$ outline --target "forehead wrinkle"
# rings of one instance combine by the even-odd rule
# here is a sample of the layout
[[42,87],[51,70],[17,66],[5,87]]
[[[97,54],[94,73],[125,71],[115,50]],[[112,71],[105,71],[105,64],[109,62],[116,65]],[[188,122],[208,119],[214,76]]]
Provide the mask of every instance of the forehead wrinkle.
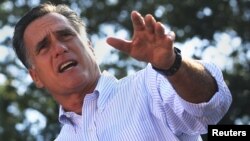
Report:
[[[47,42],[50,41],[53,37],[57,38],[59,36],[63,33],[66,32],[70,32],[74,33],[74,32],[71,28],[65,27],[61,27],[63,28],[60,28],[54,31],[48,30],[48,32],[44,34],[46,35],[40,40],[38,42],[35,46],[36,48],[36,53],[39,48],[41,43],[42,44],[43,42]],[[52,34],[54,35],[52,38]]]
[[64,16],[57,13],[49,13],[35,20],[28,25],[24,33],[24,38],[25,42],[30,40],[27,39],[34,39],[34,34],[37,38],[35,40],[37,41],[33,41],[32,46],[36,46],[37,43],[41,41],[47,36],[53,32],[54,32],[63,28],[67,28],[72,30],[72,27],[68,20]]

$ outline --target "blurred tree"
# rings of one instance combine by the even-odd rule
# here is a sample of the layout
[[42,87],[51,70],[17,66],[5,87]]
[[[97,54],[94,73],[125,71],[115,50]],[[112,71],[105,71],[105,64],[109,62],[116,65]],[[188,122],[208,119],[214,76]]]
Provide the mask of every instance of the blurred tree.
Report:
[[[217,1],[205,0],[201,1],[191,0],[158,0],[157,2],[153,0],[132,0],[128,1],[116,0],[53,0],[52,2],[56,4],[61,3],[67,4],[72,8],[86,21],[91,40],[98,38],[104,38],[111,32],[117,32],[126,31],[125,38],[130,39],[133,32],[129,13],[133,10],[137,10],[144,15],[150,13],[169,28],[175,32],[177,36],[176,41],[180,43],[188,42],[195,37],[206,43],[195,46],[195,50],[192,57],[199,59],[203,58],[205,53],[208,49],[220,47],[220,39],[218,35],[225,34],[240,42],[232,52],[227,56],[228,62],[232,62],[232,67],[223,69],[226,81],[233,95],[233,103],[227,115],[221,120],[220,124],[250,124],[250,111],[247,107],[250,100],[250,89],[249,84],[250,78],[249,74],[250,70],[250,42],[250,1],[246,0],[236,1],[238,0],[225,0]],[[57,120],[58,114],[58,106],[55,101],[51,98],[47,91],[36,89],[33,83],[27,81],[27,73],[19,61],[18,62],[12,53],[0,61],[0,140],[4,140],[13,141],[17,140],[22,141],[31,141],[35,140],[42,141],[49,141],[54,139],[59,131],[60,126]],[[7,27],[14,27],[15,24],[26,11],[40,3],[46,2],[43,0],[1,0],[0,5],[0,29]],[[120,78],[128,74],[130,70],[135,71],[141,69],[145,64],[136,61],[126,55],[111,49],[110,58],[116,58],[114,61],[106,60],[102,62],[101,68],[114,72],[115,75]],[[0,48],[10,50],[11,46],[11,36],[2,36],[6,33],[0,33]],[[36,116],[44,117],[46,124]],[[231,49],[230,46],[225,46],[224,51]],[[31,119],[32,117],[36,117],[34,122]],[[112,27],[113,30],[108,30],[108,27]]]

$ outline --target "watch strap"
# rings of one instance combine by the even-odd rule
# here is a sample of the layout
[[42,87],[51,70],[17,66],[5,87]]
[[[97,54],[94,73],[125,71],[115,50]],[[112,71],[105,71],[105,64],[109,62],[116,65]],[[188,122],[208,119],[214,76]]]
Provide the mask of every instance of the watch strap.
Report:
[[161,74],[165,76],[171,76],[175,74],[179,69],[181,65],[182,60],[181,51],[181,50],[175,47],[174,46],[174,51],[176,55],[176,57],[173,65],[168,69],[160,69],[153,66],[152,67],[152,68]]

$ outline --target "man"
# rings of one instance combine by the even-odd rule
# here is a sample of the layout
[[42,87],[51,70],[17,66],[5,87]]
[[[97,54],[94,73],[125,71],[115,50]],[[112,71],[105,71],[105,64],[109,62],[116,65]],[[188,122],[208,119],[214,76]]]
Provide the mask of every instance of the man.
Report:
[[74,12],[64,5],[60,5],[42,4],[28,12],[16,25],[13,40],[13,46],[16,53],[19,58],[28,70],[37,87],[40,88],[46,88],[60,105],[59,121],[63,125],[61,131],[56,140],[59,141],[81,141],[85,140],[94,141],[96,140],[105,141],[176,141],[180,140],[187,141],[195,141],[200,139],[200,134],[206,133],[208,124],[216,124],[224,115],[227,111],[231,103],[231,95],[228,88],[225,83],[221,72],[215,65],[202,61],[197,61],[181,57],[180,50],[173,47],[173,42],[175,37],[174,33],[165,34],[164,28],[162,24],[158,22],[149,14],[143,17],[136,11],[131,12],[131,17],[134,30],[134,34],[131,41],[127,41],[111,37],[107,38],[107,43],[116,48],[128,54],[138,60],[148,62],[148,66],[135,74],[118,80],[106,72],[101,73],[96,61],[92,46],[87,37],[84,24],[80,18]]

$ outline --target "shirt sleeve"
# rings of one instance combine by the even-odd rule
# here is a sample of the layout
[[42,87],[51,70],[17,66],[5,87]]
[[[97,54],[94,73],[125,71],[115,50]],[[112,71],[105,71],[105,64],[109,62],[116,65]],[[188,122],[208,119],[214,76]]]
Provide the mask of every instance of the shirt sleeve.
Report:
[[210,101],[197,104],[191,103],[181,98],[176,92],[173,88],[169,81],[163,76],[155,71],[150,64],[146,67],[147,78],[146,83],[147,81],[147,86],[152,99],[152,110],[154,115],[161,115],[164,120],[169,127],[177,136],[182,134],[195,135],[203,134],[207,133],[207,126],[211,124],[217,124],[226,113],[231,105],[232,99],[231,94],[223,78],[222,72],[218,67],[211,63],[200,61],[216,80],[218,86],[218,90],[215,94],[210,100]]

